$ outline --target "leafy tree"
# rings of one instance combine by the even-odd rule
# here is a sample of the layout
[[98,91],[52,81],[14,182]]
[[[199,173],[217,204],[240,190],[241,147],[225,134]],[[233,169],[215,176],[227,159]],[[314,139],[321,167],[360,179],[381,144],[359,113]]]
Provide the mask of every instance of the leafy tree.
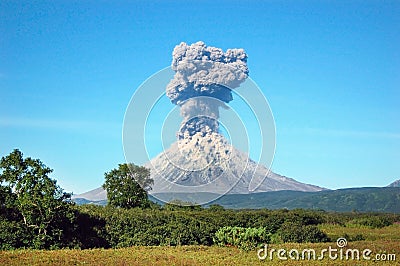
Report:
[[64,242],[61,240],[68,237],[67,230],[71,229],[71,224],[74,218],[74,214],[71,208],[73,204],[70,200],[70,194],[66,193],[58,186],[55,181],[48,176],[53,170],[44,165],[40,160],[29,158],[24,159],[22,152],[16,149],[6,157],[1,158],[0,165],[0,205],[3,210],[7,210],[3,214],[7,221],[14,221],[22,223],[30,236],[20,236],[30,238],[22,245],[37,248],[48,248],[52,246],[60,246]]
[[107,192],[108,203],[112,206],[125,208],[144,207],[150,206],[147,194],[147,191],[151,190],[151,186],[154,182],[150,177],[150,170],[142,166],[138,166],[133,164],[119,164],[118,169],[112,169],[109,173],[105,173],[105,182],[103,187]]

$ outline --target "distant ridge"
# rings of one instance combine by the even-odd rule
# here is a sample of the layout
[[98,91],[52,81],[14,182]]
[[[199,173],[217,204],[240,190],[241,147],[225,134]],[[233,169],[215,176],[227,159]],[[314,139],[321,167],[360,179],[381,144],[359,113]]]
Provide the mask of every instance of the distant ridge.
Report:
[[307,209],[318,209],[327,211],[342,212],[349,212],[353,211],[366,212],[381,212],[400,213],[400,188],[396,187],[367,187],[363,188],[352,188],[314,192],[288,191],[280,191],[259,193],[244,195],[225,195],[211,204],[220,204],[226,208],[237,209],[258,209],[262,208],[275,209],[283,209],[281,208],[294,209],[298,208]]
[[[338,212],[349,212],[353,211],[364,212],[379,212],[400,213],[400,187],[367,187],[365,188],[351,188],[335,190],[329,190],[314,192],[292,191],[276,191],[247,194],[227,194],[212,202],[206,205],[218,204],[228,209],[260,209],[264,208],[271,209],[294,209],[298,208],[307,209],[314,209]],[[197,193],[168,193],[163,196],[171,201],[177,198],[192,203],[198,202],[205,198],[209,197],[206,192],[201,192]],[[87,204],[106,205],[107,200],[101,200],[97,201],[80,198],[78,194],[73,200],[78,204]],[[150,195],[149,199],[159,204],[164,204]]]

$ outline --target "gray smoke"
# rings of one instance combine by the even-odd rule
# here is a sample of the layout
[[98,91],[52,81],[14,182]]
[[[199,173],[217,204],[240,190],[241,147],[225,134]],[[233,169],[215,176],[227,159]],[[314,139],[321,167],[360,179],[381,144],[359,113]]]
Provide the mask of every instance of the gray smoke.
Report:
[[171,102],[180,106],[183,119],[180,130],[178,133],[178,139],[189,138],[195,134],[200,132],[202,136],[213,132],[218,134],[218,129],[219,107],[225,107],[224,103],[228,103],[233,99],[231,90],[237,88],[248,76],[247,59],[247,55],[243,49],[229,49],[224,53],[222,49],[214,47],[207,47],[204,42],[198,42],[190,45],[183,42],[176,46],[173,53],[172,69],[176,72],[173,78],[167,86],[166,90],[166,94],[171,100]]

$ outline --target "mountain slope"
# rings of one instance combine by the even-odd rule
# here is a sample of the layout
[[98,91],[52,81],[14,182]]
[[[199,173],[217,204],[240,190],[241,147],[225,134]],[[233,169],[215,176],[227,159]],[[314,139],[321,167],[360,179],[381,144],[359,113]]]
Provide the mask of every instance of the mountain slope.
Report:
[[[264,186],[251,193],[247,192],[246,194],[252,195],[260,192],[283,191],[292,190],[290,191],[312,192],[326,190],[326,189],[311,185],[301,183],[291,178],[290,178],[276,174],[270,171],[267,176]],[[196,202],[206,202],[208,198],[214,199],[219,197],[219,194],[207,192],[193,192],[189,193],[185,192],[157,192],[153,190],[151,192],[155,198],[160,198],[167,202],[175,199],[179,199],[183,201]],[[72,199],[80,203],[84,204],[92,202],[94,203],[107,200],[107,192],[101,187],[100,187],[84,193],[75,195],[72,195]],[[233,189],[227,194],[245,194],[240,192],[243,187],[239,185],[239,189]]]
[[[320,191],[326,189],[316,186],[302,183],[295,180],[272,172],[264,166],[253,161],[246,154],[241,152],[228,144],[218,144],[223,141],[213,139],[212,142],[216,150],[205,152],[206,154],[196,150],[202,148],[190,148],[190,151],[184,150],[176,143],[145,165],[150,170],[154,183],[151,193],[200,192],[206,192],[220,194],[245,194],[257,192],[277,191],[282,190],[309,191]],[[201,168],[197,170],[181,170],[184,169],[193,169],[197,167]],[[208,145],[199,145],[199,147],[205,147],[206,150]],[[189,144],[185,144],[184,148],[192,146]],[[205,161],[203,161],[204,158],[212,158]],[[202,164],[206,166],[201,169]]]
[[107,200],[107,194],[105,190],[101,187],[94,189],[84,193],[76,195],[72,195],[72,199],[77,199],[77,198],[89,200],[87,201],[96,201]]
[[374,187],[370,188],[355,188],[334,190],[314,192],[286,191],[267,192],[244,195],[225,195],[211,204],[218,204],[228,208],[238,209],[243,208],[256,209],[260,208],[277,209],[285,208],[290,209],[302,208],[307,209],[321,209],[326,211],[349,212],[355,210],[363,212],[391,212],[400,213],[400,188],[385,187],[385,188]]
[[388,187],[400,187],[400,179],[398,180],[397,180],[387,186]]

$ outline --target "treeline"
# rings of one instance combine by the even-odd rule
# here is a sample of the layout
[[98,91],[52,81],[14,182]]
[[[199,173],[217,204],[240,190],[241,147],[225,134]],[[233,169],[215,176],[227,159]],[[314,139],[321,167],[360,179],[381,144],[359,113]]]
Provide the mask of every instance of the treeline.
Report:
[[235,246],[246,249],[251,249],[262,243],[305,242],[323,242],[334,241],[316,226],[323,223],[340,224],[344,226],[355,225],[375,228],[387,226],[400,219],[400,215],[384,214],[360,214],[354,213],[342,214],[319,211],[301,210],[225,210],[218,206],[212,206],[206,209],[198,207],[180,207],[168,204],[162,207],[155,205],[144,209],[140,208],[125,209],[109,206],[104,207],[93,205],[72,206],[73,219],[67,221],[58,228],[62,233],[53,235],[41,240],[42,245],[36,246],[34,230],[26,226],[22,220],[13,220],[1,214],[0,223],[0,237],[1,249],[30,248],[77,248],[81,249],[94,248],[112,248],[127,247],[137,245],[149,245],[153,246],[164,245],[172,246],[181,245],[222,245]]
[[[324,216],[318,213],[301,210],[288,211],[284,210],[279,211],[261,210],[244,210],[238,211],[222,209],[218,206],[213,206],[207,209],[196,207],[180,207],[172,205],[156,206],[146,209],[127,209],[89,205],[76,206],[79,211],[78,226],[79,237],[77,241],[78,246],[83,248],[102,247],[128,247],[134,245],[149,245],[153,246],[162,245],[195,245],[234,244],[228,242],[224,243],[223,236],[217,231],[223,231],[228,238],[232,230],[246,231],[247,228],[261,229],[266,235],[265,240],[269,243],[271,238],[280,239],[284,242],[314,242],[329,241],[328,237],[318,229],[317,225],[325,221]],[[293,226],[306,230],[299,230],[293,234]],[[289,240],[288,235],[292,235]]]
[[[180,206],[172,203],[161,206],[148,200],[145,187],[151,184],[147,170],[136,166],[122,165],[106,174],[104,187],[109,190],[108,197],[109,205],[104,207],[92,205],[75,205],[67,194],[48,176],[52,171],[37,159],[23,158],[21,151],[16,150],[0,160],[0,249],[32,248],[41,249],[76,248],[80,249],[95,248],[110,248],[127,247],[135,245],[149,245],[153,246],[164,245],[224,245],[234,246],[244,249],[254,249],[258,244],[290,242],[322,242],[331,241],[327,235],[319,229],[318,225],[324,223],[339,224],[345,226],[366,226],[374,228],[387,226],[400,220],[400,215],[384,214],[367,214],[351,213],[343,214],[306,210],[227,210],[216,204],[204,209],[199,206]],[[140,180],[142,186],[137,185],[133,180]]]

